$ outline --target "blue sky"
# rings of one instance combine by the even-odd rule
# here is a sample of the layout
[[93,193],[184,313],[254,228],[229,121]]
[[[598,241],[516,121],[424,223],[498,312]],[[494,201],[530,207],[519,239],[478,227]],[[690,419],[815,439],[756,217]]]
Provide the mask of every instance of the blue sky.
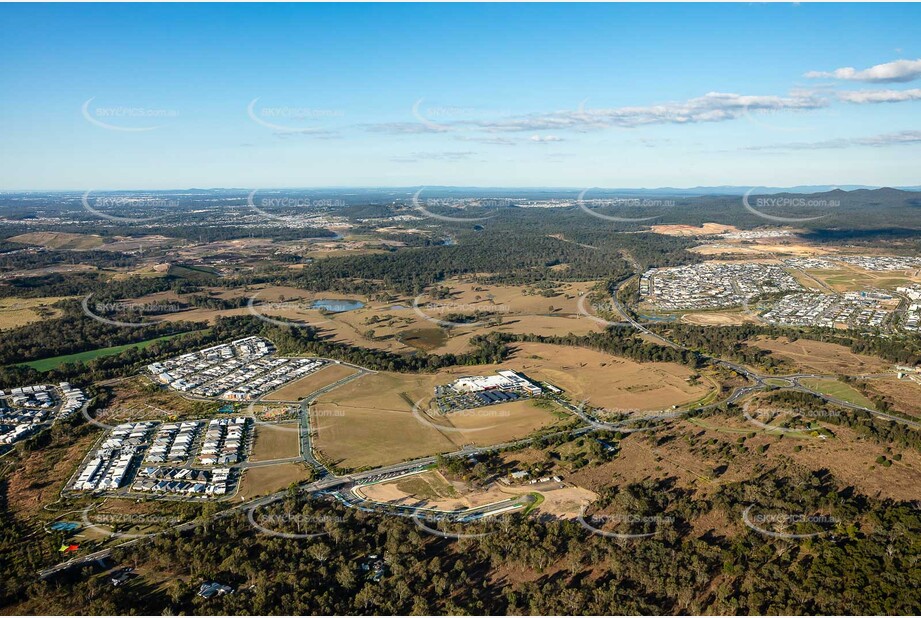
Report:
[[127,188],[397,186],[438,185],[600,187],[836,184],[921,185],[921,6],[876,4],[542,5],[8,5],[0,7],[0,189],[122,189]]

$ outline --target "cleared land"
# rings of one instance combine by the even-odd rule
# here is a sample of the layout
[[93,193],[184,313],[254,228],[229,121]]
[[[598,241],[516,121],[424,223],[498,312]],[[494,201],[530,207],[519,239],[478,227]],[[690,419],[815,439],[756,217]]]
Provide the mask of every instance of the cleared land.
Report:
[[345,365],[331,363],[319,370],[303,378],[266,395],[263,399],[267,401],[297,401],[324,387],[334,383],[358,372],[355,368]]
[[529,400],[490,406],[443,415],[434,412],[414,415],[412,404],[419,401],[422,410],[427,410],[436,384],[446,384],[464,375],[489,375],[502,368],[520,371],[534,380],[549,382],[563,389],[573,401],[586,400],[595,406],[616,410],[659,410],[699,400],[713,391],[713,384],[705,377],[691,384],[692,371],[684,366],[668,363],[639,363],[582,348],[527,343],[517,345],[511,357],[501,365],[456,367],[429,375],[381,373],[366,376],[321,396],[312,407],[313,422],[318,432],[316,447],[331,463],[350,468],[390,463],[456,449],[466,444],[484,445],[525,437],[537,429],[567,419],[557,410],[539,407]]
[[921,417],[921,383],[915,382],[909,379],[898,380],[894,375],[892,378],[876,379],[866,383],[871,390],[889,399],[896,411]]
[[847,347],[836,344],[803,339],[792,341],[784,337],[773,339],[760,337],[747,342],[751,346],[770,351],[780,357],[793,363],[802,370],[828,374],[857,375],[889,371],[892,366],[887,362],[875,357],[853,353]]
[[738,229],[732,226],[708,222],[699,227],[681,224],[675,224],[655,225],[651,226],[652,231],[659,234],[673,236],[696,236],[715,235],[738,231]]
[[255,436],[250,461],[263,461],[293,457],[299,455],[300,449],[298,422],[290,422],[269,425],[261,424],[255,424]]
[[311,479],[312,472],[305,464],[297,463],[284,463],[276,465],[246,469],[235,499],[249,499],[259,496],[267,495],[287,488],[292,483],[297,483]]
[[100,247],[105,243],[101,236],[60,232],[30,232],[9,238],[8,241],[40,246],[50,249],[61,250],[88,250]]
[[62,314],[60,310],[51,306],[55,303],[69,297],[20,298],[11,297],[7,298],[0,298],[0,330],[16,328],[44,319],[58,316]]
[[179,419],[196,419],[215,414],[221,403],[186,399],[174,391],[169,391],[151,383],[146,377],[136,376],[110,386],[112,397],[105,410],[97,412],[97,418],[103,422],[110,423],[147,420],[166,420],[172,417]]

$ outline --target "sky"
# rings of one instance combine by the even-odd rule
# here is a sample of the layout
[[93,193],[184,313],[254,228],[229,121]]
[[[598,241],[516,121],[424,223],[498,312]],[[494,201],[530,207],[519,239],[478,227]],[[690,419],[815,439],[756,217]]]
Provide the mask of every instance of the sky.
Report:
[[4,5],[0,5],[0,190],[64,190],[387,186],[600,187],[787,186],[814,184],[921,185],[921,5],[915,4],[565,4],[390,4]]

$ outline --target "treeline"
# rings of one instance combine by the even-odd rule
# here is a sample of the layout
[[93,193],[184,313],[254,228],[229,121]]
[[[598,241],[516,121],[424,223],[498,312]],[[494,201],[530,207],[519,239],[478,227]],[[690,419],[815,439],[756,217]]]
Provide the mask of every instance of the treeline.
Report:
[[783,390],[771,392],[765,396],[765,400],[780,407],[815,416],[822,422],[846,427],[863,437],[880,444],[894,444],[921,451],[921,431],[900,422],[877,417],[871,413],[835,405],[827,402],[820,397],[809,393]]
[[898,334],[886,337],[874,336],[858,336],[828,328],[799,329],[751,324],[718,327],[700,326],[677,323],[647,325],[649,329],[687,346],[717,356],[729,356],[744,362],[754,362],[765,368],[785,369],[784,362],[769,356],[769,352],[761,351],[746,345],[747,341],[759,336],[773,338],[786,337],[793,341],[801,338],[845,346],[855,353],[877,356],[897,364],[914,365],[921,363],[921,337],[916,335]]
[[[325,615],[575,615],[674,614],[914,615],[921,607],[921,574],[917,566],[921,519],[912,505],[874,499],[842,488],[828,474],[792,471],[767,471],[704,495],[684,490],[669,478],[601,489],[599,501],[585,517],[591,524],[608,528],[591,516],[632,518],[616,530],[635,533],[654,532],[653,536],[625,541],[594,535],[572,520],[538,520],[514,514],[492,524],[465,524],[458,531],[494,533],[461,540],[426,535],[409,519],[368,514],[339,505],[295,496],[261,510],[272,528],[285,532],[328,532],[326,536],[298,541],[259,533],[240,515],[119,550],[114,556],[120,564],[144,566],[144,573],[168,573],[172,579],[160,589],[144,577],[126,586],[113,589],[105,578],[75,572],[50,581],[28,583],[10,590],[8,601],[29,598],[32,613],[64,614]],[[753,503],[761,512],[794,516],[826,515],[831,524],[804,522],[795,531],[819,534],[807,539],[774,538],[743,526],[742,510]],[[236,588],[236,593],[203,600],[195,594],[203,581],[218,581]],[[371,553],[384,559],[382,581],[374,582],[362,568]],[[730,523],[718,530],[698,526],[705,516]]]
[[640,362],[673,362],[696,368],[703,366],[706,362],[699,353],[648,342],[636,336],[636,331],[630,326],[610,326],[605,331],[579,335],[572,334],[556,336],[549,336],[530,334],[497,333],[492,336],[503,343],[528,342],[583,347],[631,359]]

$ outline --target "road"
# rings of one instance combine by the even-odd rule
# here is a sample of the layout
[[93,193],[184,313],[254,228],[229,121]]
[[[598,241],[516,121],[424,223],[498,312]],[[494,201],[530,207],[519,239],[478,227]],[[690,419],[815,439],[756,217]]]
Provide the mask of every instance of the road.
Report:
[[[319,396],[372,371],[350,364],[360,372],[312,393],[301,402],[301,429],[302,449],[301,456],[291,460],[303,460],[322,473],[322,478],[298,487],[300,492],[312,494],[347,489],[366,480],[381,476],[406,472],[435,463],[437,456],[429,456],[361,472],[335,476],[313,457],[310,441],[309,404]],[[736,388],[726,400],[694,409],[703,410],[738,401],[757,391],[772,387],[765,380],[786,380],[791,386],[783,388],[813,394],[833,404],[862,411],[916,428],[921,428],[921,423],[873,410],[814,391],[800,384],[799,380],[811,378],[837,378],[833,376],[800,373],[783,376],[763,375],[737,363],[698,352],[703,359],[728,368],[751,380],[751,384]],[[576,436],[601,430],[617,430],[618,424],[601,423],[576,406],[560,398],[555,399],[588,425],[579,428],[483,447],[468,447],[443,455],[447,457],[467,457],[529,444],[540,438],[568,434]],[[181,532],[193,528],[203,522],[192,521],[181,524],[149,536],[134,538],[109,548],[70,560],[40,571],[39,575],[43,578],[65,569],[110,555],[116,549],[126,547],[153,537],[175,531]],[[281,500],[289,493],[285,490],[273,494],[237,504],[215,515],[211,519],[218,519],[249,510],[263,507]],[[635,329],[669,347],[685,350],[689,349],[651,331],[647,327],[635,320],[618,299],[616,290],[613,296],[613,306]],[[663,420],[676,417],[687,412],[683,410],[649,416],[642,420]],[[250,463],[248,467],[276,464],[288,460],[276,460],[266,462]],[[617,290],[630,281],[626,279]]]

